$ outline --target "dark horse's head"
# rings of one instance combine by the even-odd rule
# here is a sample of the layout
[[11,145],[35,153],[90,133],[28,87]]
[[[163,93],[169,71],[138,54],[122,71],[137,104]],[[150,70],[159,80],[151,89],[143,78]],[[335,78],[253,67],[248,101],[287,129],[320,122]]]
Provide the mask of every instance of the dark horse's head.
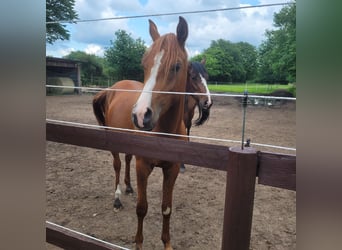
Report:
[[189,93],[199,93],[203,94],[201,95],[192,94],[186,98],[194,98],[196,102],[198,108],[199,114],[198,118],[194,121],[194,125],[197,126],[202,125],[209,117],[210,113],[210,109],[212,105],[212,101],[209,90],[207,85],[208,75],[207,71],[205,67],[205,59],[200,62],[189,62],[188,68],[187,83],[186,91]]

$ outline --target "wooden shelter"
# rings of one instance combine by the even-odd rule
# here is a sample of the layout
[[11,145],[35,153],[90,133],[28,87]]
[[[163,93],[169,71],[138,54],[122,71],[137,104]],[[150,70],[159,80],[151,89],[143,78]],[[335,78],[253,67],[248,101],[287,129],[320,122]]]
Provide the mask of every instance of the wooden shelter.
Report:
[[[81,61],[68,59],[51,57],[46,57],[46,79],[53,77],[67,77],[71,79],[72,79],[75,84],[75,87],[80,87],[82,86],[81,79]],[[81,89],[76,89],[75,92],[79,94],[81,93]]]

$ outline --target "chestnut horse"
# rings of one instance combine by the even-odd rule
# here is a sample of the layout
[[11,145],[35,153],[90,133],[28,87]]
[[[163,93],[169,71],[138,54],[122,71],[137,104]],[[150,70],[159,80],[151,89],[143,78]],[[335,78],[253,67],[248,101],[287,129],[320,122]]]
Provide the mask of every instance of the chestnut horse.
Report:
[[[151,131],[185,135],[186,131],[183,120],[185,95],[181,95],[154,93],[150,91],[185,92],[186,88],[188,60],[187,53],[185,47],[185,42],[188,36],[188,25],[184,18],[179,17],[179,22],[177,26],[177,34],[170,33],[160,36],[156,25],[150,20],[150,33],[153,43],[143,56],[142,63],[144,70],[144,88],[133,108],[131,113],[134,124],[138,129]],[[137,204],[136,211],[138,219],[137,233],[135,237],[136,249],[142,249],[143,239],[143,220],[147,213],[148,205],[146,193],[148,178],[154,167],[160,167],[163,173],[162,202],[161,208],[163,218],[161,239],[164,244],[164,249],[168,250],[172,249],[170,238],[169,227],[172,210],[172,198],[174,185],[180,169],[180,163],[170,162],[138,156],[136,156],[137,192]],[[174,138],[186,140],[186,137],[176,137]]]
[[[186,90],[188,59],[185,47],[185,42],[188,35],[188,25],[184,18],[179,17],[179,21],[176,34],[170,33],[160,36],[156,25],[149,19],[149,30],[153,43],[143,56],[142,63],[144,70],[144,82],[142,93],[128,92],[125,98],[114,98],[105,112],[105,116],[109,123],[116,127],[121,127],[123,122],[127,121],[127,116],[130,116],[136,129],[159,132],[186,135],[186,129],[183,121],[184,117],[184,109],[185,95],[154,93],[150,91],[185,92]],[[174,185],[180,169],[180,163],[170,162],[138,156],[136,156],[137,192],[137,204],[136,211],[138,219],[137,231],[135,237],[136,249],[142,249],[143,239],[143,221],[147,213],[148,205],[146,194],[147,184],[147,180],[154,167],[161,167],[163,174],[163,185],[162,189],[163,193],[161,209],[162,210],[163,222],[161,238],[164,244],[165,249],[172,249],[170,239],[169,227],[172,210],[172,196]],[[118,112],[114,114],[112,110],[125,109],[127,106],[127,100],[137,100],[130,112]],[[140,83],[132,81],[121,81],[125,89],[129,88],[136,89]],[[178,139],[186,140],[186,137],[174,137]],[[118,92],[109,93],[115,96]],[[128,98],[127,95],[133,96]]]
[[[95,95],[93,99],[93,110],[97,120],[100,125],[113,127],[120,122],[121,128],[134,129],[134,126],[131,119],[127,114],[125,117],[126,121],[123,121],[121,117],[117,117],[117,113],[123,113],[130,114],[132,108],[138,97],[137,93],[133,95],[131,93],[123,91],[126,89],[141,91],[143,88],[143,84],[135,81],[126,80],[115,83],[111,88],[112,91],[104,90]],[[194,122],[194,126],[200,126],[209,118],[210,110],[212,103],[210,93],[206,83],[208,76],[205,66],[205,62],[203,59],[201,63],[197,62],[189,62],[188,67],[186,90],[190,94],[185,96],[184,121],[188,135],[190,134],[190,130],[196,107],[198,108],[198,117]],[[115,152],[112,152],[113,158],[113,165],[115,173],[115,197],[113,205],[115,212],[123,207],[120,198],[121,193],[120,184],[120,179],[121,163],[119,153]],[[129,194],[133,193],[133,189],[131,185],[130,176],[130,166],[132,155],[127,153],[125,156],[125,177],[124,179],[126,187],[125,193]],[[117,99],[123,100],[124,106],[118,104],[112,108],[111,113],[106,117],[106,112],[110,103],[115,102],[117,103]],[[115,123],[110,123],[111,116],[115,114]],[[197,95],[194,93],[200,93],[204,95]]]

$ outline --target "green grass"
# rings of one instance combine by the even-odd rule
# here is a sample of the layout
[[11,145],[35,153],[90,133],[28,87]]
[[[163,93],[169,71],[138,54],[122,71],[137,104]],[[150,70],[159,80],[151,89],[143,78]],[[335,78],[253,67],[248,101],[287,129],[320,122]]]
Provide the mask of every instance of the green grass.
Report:
[[275,90],[280,89],[284,89],[290,91],[295,87],[291,84],[286,85],[274,84],[259,84],[255,83],[239,84],[210,84],[209,82],[208,87],[211,92],[221,92],[236,93],[240,93],[240,94],[244,93],[245,89],[247,88],[249,94],[269,94]]

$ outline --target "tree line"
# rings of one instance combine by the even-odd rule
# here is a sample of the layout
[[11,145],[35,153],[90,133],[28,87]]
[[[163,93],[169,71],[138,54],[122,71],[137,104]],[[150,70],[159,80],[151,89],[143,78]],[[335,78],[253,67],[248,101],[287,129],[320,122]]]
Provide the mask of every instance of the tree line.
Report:
[[[275,13],[273,20],[274,29],[265,31],[265,39],[258,48],[246,42],[240,42],[234,43],[228,40],[221,39],[211,42],[210,46],[201,53],[191,58],[190,61],[199,61],[205,58],[210,81],[219,83],[224,82],[240,83],[248,81],[252,82],[273,83],[292,83],[296,81],[296,5],[292,4],[282,8],[278,13]],[[82,62],[82,81],[84,84],[93,83],[96,78],[111,79],[111,83],[123,79],[143,80],[143,70],[141,66],[141,59],[146,49],[145,43],[141,38],[135,39],[124,30],[117,30],[114,39],[110,41],[110,47],[105,49],[104,57],[87,54],[81,51],[72,52],[64,58],[79,60]],[[47,42],[51,41],[48,37],[47,33]]]

